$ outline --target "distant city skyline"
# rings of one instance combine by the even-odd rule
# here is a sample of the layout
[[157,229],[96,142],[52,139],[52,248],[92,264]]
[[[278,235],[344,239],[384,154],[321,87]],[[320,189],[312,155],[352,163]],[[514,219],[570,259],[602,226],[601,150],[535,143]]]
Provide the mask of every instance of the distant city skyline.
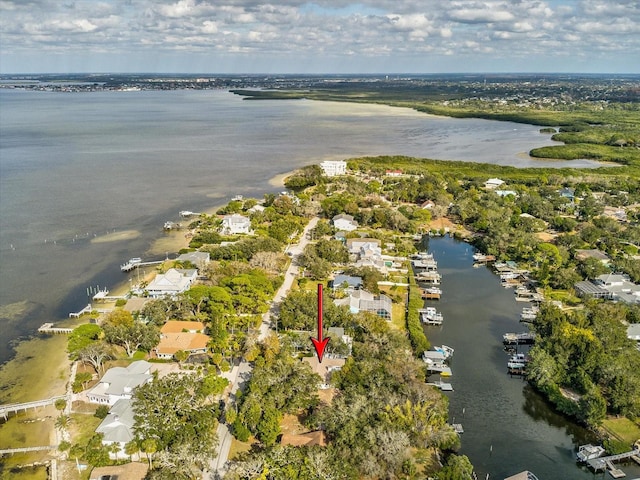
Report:
[[456,0],[443,2],[439,0],[318,0],[314,2],[287,0],[270,3],[244,0],[0,0],[0,73],[66,73],[71,72],[158,73],[287,73],[310,74],[337,73],[365,74],[374,73],[550,72],[587,73],[640,73],[640,2],[633,0]]

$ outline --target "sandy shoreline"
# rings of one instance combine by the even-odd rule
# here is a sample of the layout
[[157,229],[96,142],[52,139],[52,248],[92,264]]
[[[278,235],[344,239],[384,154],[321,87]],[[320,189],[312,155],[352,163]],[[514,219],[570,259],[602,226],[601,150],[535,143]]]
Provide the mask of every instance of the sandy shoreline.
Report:
[[[67,342],[67,335],[47,336],[37,334],[33,338],[22,341],[16,346],[16,356],[0,367],[0,383],[3,387],[0,397],[0,403],[16,403],[41,399],[64,394],[69,380],[71,363],[66,352]],[[165,233],[154,240],[145,255],[157,256],[166,254],[168,258],[174,258],[181,249],[188,248],[190,239],[189,230],[184,229]],[[112,233],[92,239],[92,243],[102,243],[121,242],[137,238],[142,234],[136,230],[126,230]],[[24,415],[11,417],[8,422],[0,424],[0,437],[14,437],[13,433]],[[131,289],[131,282],[129,275],[120,282],[108,287],[112,295],[124,295]],[[267,182],[271,187],[284,188],[285,179],[296,171],[291,171],[274,176]],[[212,199],[214,204],[203,212],[208,215],[215,215],[218,210],[227,204]],[[28,412],[29,417],[38,418],[48,418],[53,412],[43,409],[40,411]],[[51,430],[48,435],[53,435],[54,431],[53,421],[40,422],[40,436],[46,430]],[[156,267],[144,270],[142,280],[149,281],[156,275]],[[7,447],[21,447],[31,443],[26,437],[23,442],[11,441]],[[93,302],[94,307],[113,308],[114,302],[101,303]],[[78,325],[86,322],[86,316],[72,323]],[[69,319],[57,319],[57,323],[69,324]]]

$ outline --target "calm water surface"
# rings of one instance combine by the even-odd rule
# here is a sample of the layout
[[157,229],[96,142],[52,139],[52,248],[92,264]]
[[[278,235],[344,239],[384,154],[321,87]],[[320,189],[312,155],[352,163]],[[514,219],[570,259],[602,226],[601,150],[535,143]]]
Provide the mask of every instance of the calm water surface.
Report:
[[[152,241],[163,234],[161,228],[166,220],[175,220],[179,210],[200,211],[225,202],[236,194],[261,197],[275,188],[267,183],[272,176],[329,158],[345,158],[361,155],[395,154],[519,165],[550,164],[533,160],[522,153],[533,147],[552,143],[547,135],[540,135],[538,127],[481,120],[430,117],[410,110],[382,106],[304,101],[247,101],[224,91],[57,93],[0,90],[0,338],[0,364],[12,355],[9,345],[19,336],[31,334],[43,322],[63,318],[87,305],[87,286],[110,286],[124,278],[117,266],[133,256],[148,258]],[[106,234],[131,230],[136,238],[125,241],[94,243]]]
[[[59,320],[86,305],[88,286],[112,286],[128,279],[118,268],[129,257],[157,258],[165,253],[151,250],[166,220],[176,220],[180,209],[199,211],[224,203],[237,194],[259,197],[279,189],[268,182],[276,175],[326,159],[344,159],[352,156],[392,154],[524,166],[568,166],[569,162],[542,162],[531,159],[523,152],[552,142],[534,126],[478,120],[430,117],[410,110],[378,106],[300,101],[248,102],[223,91],[113,92],[70,94],[0,90],[0,339],[0,363],[11,357],[11,342],[32,334],[42,322]],[[440,331],[429,332],[431,340],[456,347],[451,413],[466,426],[462,452],[468,454],[480,472],[490,472],[493,479],[529,467],[543,479],[590,478],[571,464],[573,447],[586,433],[554,414],[518,380],[504,374],[504,358],[499,341],[503,332],[517,329],[517,315],[521,308],[485,269],[471,269],[469,246],[439,239],[431,244],[443,270],[445,295],[440,305],[445,315],[445,324]],[[129,240],[95,242],[106,235],[129,231]],[[572,162],[571,166],[594,166],[592,162]]]
[[[438,270],[442,277],[442,300],[427,302],[443,313],[444,321],[440,327],[426,326],[425,331],[432,345],[447,344],[455,349],[452,365],[453,376],[448,380],[453,386],[455,391],[446,393],[450,400],[450,418],[452,423],[462,423],[464,428],[461,453],[470,458],[480,479],[501,479],[525,470],[533,471],[540,480],[562,480],[603,478],[602,472],[597,476],[575,463],[576,447],[594,440],[590,433],[557,413],[519,377],[508,375],[506,371],[507,354],[503,351],[502,338],[503,333],[526,331],[526,327],[519,322],[519,315],[527,302],[516,302],[513,290],[501,287],[498,277],[487,268],[473,268],[473,246],[447,238],[431,238],[427,244],[438,262]],[[623,466],[628,478],[640,477],[640,467]]]

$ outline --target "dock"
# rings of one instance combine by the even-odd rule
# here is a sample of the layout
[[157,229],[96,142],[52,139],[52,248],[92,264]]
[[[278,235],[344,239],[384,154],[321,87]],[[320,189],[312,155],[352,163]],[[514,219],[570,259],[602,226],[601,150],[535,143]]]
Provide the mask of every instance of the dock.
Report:
[[123,295],[121,296],[109,296],[109,291],[106,289],[102,290],[100,290],[92,297],[94,301],[114,301],[122,299],[126,299],[127,297]]
[[83,309],[77,312],[73,312],[69,313],[69,317],[72,318],[78,318],[83,315],[87,313],[91,313],[92,312],[92,308],[91,304],[87,304]]
[[71,328],[54,327],[54,323],[44,323],[41,327],[37,328],[39,333],[50,334],[67,334],[71,333],[73,329]]
[[416,274],[414,278],[417,282],[421,282],[426,283],[433,285],[439,285],[441,280],[441,275],[435,271],[427,271]]
[[451,425],[452,426],[457,434],[461,434],[464,433],[464,429],[462,425],[463,424],[455,423]]
[[452,391],[454,390],[451,383],[441,382],[443,381],[438,381],[436,382],[428,382],[427,385],[434,386],[438,388],[442,391]]
[[451,368],[445,365],[438,363],[434,364],[427,364],[427,371],[433,373],[438,373],[443,376],[452,376],[452,372]]
[[628,459],[633,459],[632,457],[636,456],[636,457],[640,456],[640,448],[633,449],[635,450],[620,454],[588,460],[587,463],[595,472],[602,471],[609,469],[609,473],[615,478],[621,478],[625,475],[623,471],[621,476],[616,477],[612,472],[619,474],[620,470],[613,465],[613,462]]
[[420,289],[421,297],[421,298],[425,299],[429,299],[438,300],[441,298],[442,291],[438,288],[433,287],[431,288]]
[[36,401],[22,403],[16,404],[12,404],[0,405],[0,414],[6,421],[10,413],[17,413],[21,411],[26,411],[30,409],[35,409],[55,404],[56,400],[67,400],[68,404],[70,404],[70,399],[65,395],[61,396],[58,396]]
[[125,263],[120,266],[121,271],[128,272],[132,270],[141,266],[156,265],[164,263],[164,260],[156,261],[144,262],[139,258],[132,258]]

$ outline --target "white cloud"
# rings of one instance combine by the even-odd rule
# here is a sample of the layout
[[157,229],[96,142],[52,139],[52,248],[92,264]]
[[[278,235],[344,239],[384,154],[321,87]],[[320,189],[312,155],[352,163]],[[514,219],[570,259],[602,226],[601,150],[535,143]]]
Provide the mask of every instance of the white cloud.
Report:
[[[346,0],[286,0],[268,3],[251,0],[75,0],[71,3],[49,0],[0,0],[1,69],[8,71],[37,69],[20,59],[35,59],[46,50],[56,50],[62,56],[92,55],[96,58],[152,58],[159,64],[179,48],[183,56],[221,55],[235,59],[235,64],[251,68],[258,58],[262,64],[272,61],[274,67],[298,64],[303,59],[332,72],[332,65],[366,65],[388,65],[399,71],[436,63],[432,59],[453,55],[470,56],[490,70],[498,58],[502,65],[520,65],[521,58],[531,58],[531,69],[546,68],[552,55],[601,57],[599,65],[617,59],[620,68],[640,68],[640,9],[638,1],[578,0],[568,2],[552,0],[364,0],[357,2]],[[145,66],[131,60],[132,69],[144,70]]]

